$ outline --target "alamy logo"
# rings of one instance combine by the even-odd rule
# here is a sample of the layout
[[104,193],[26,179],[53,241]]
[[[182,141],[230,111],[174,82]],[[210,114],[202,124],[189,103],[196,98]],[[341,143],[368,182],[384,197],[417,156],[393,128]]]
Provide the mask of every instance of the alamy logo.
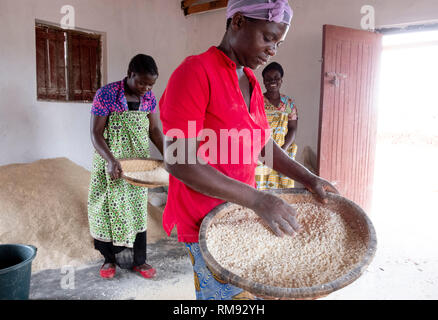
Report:
[[[273,162],[273,144],[268,143],[265,145],[266,140],[270,135],[270,129],[266,129],[264,133],[262,129],[243,129],[239,130],[235,128],[229,129],[219,129],[219,136],[216,131],[205,127],[196,134],[196,122],[188,121],[188,136],[197,138],[186,139],[184,132],[179,129],[171,129],[166,133],[165,138],[168,143],[164,156],[167,163],[172,164],[206,164],[207,162],[211,164],[230,164],[247,165],[255,163],[259,160],[270,166]],[[197,142],[201,143],[197,151],[196,155],[192,153],[186,155],[186,149],[195,151]],[[260,156],[260,151],[264,148],[265,153]],[[188,146],[183,142],[187,142]]]
[[65,15],[61,18],[60,24],[63,29],[74,29],[75,27],[75,10],[73,6],[69,5],[65,5],[61,8],[60,13]]
[[73,266],[63,266],[61,269],[61,274],[65,275],[61,277],[61,280],[60,285],[62,289],[69,290],[67,289],[74,290],[75,288],[75,270]]
[[361,28],[364,30],[374,31],[375,29],[375,10],[373,6],[369,5],[365,5],[361,7],[361,11],[359,12],[364,15],[361,20]]

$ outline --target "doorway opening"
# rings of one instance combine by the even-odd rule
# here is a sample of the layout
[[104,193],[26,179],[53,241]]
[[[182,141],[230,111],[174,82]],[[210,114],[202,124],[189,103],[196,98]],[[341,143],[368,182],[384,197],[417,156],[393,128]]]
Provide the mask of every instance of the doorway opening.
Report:
[[377,138],[374,179],[373,204],[371,214],[379,237],[380,249],[390,256],[412,260],[421,272],[419,265],[431,260],[438,262],[438,252],[435,247],[438,242],[438,233],[436,229],[438,222],[438,73],[438,30],[384,35],[379,91]]

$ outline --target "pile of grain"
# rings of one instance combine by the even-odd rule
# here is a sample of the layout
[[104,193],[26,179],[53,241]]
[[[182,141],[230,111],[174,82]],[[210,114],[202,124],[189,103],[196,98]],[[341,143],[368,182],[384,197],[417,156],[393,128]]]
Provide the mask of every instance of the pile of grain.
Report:
[[366,249],[365,241],[361,235],[347,224],[341,216],[321,206],[310,203],[304,203],[299,205],[291,204],[297,211],[297,219],[303,227],[302,231],[294,237],[286,236],[282,238],[276,236],[262,224],[261,220],[253,211],[243,207],[235,205],[227,212],[210,226],[207,232],[207,246],[214,259],[224,268],[244,278],[267,285],[291,288],[311,287],[332,281],[345,274],[357,264],[365,253]]
[[88,221],[87,208],[88,191],[90,180],[90,172],[71,161],[65,158],[39,160],[33,163],[13,164],[0,166],[0,180],[3,184],[0,188],[0,243],[11,243],[30,244],[36,246],[38,250],[36,257],[32,264],[32,273],[46,269],[54,269],[66,266],[78,266],[98,261],[102,257],[98,251],[94,249],[93,240],[90,234]]
[[143,182],[151,183],[156,184],[162,184],[167,185],[169,182],[169,175],[167,171],[163,168],[162,167],[158,167],[154,169],[149,171],[142,171],[124,172],[124,175],[131,178],[139,180]]

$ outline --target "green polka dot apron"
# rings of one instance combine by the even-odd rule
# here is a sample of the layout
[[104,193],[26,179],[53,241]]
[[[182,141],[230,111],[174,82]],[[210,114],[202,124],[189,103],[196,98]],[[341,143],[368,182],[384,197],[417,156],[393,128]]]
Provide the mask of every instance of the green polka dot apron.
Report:
[[[112,180],[107,171],[107,163],[95,150],[94,154],[88,198],[88,213],[90,232],[93,238],[106,242],[111,242],[116,246],[133,247],[137,233],[147,231],[147,217],[148,189],[131,185],[123,179]],[[126,111],[118,113],[112,113],[109,117],[104,133],[104,137],[111,152],[116,159],[127,158],[149,157],[149,121],[147,117],[148,113],[141,111]]]

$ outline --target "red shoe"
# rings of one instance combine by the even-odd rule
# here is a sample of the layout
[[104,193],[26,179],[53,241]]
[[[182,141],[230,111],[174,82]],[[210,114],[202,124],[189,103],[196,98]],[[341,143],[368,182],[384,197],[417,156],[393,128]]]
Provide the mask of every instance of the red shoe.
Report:
[[133,270],[139,273],[145,278],[153,278],[156,274],[156,269],[152,268],[152,267],[146,270],[141,270],[137,266],[133,267]]
[[116,266],[105,269],[103,269],[103,268],[105,264],[101,266],[100,272],[100,276],[103,278],[110,279],[114,277],[116,272]]

